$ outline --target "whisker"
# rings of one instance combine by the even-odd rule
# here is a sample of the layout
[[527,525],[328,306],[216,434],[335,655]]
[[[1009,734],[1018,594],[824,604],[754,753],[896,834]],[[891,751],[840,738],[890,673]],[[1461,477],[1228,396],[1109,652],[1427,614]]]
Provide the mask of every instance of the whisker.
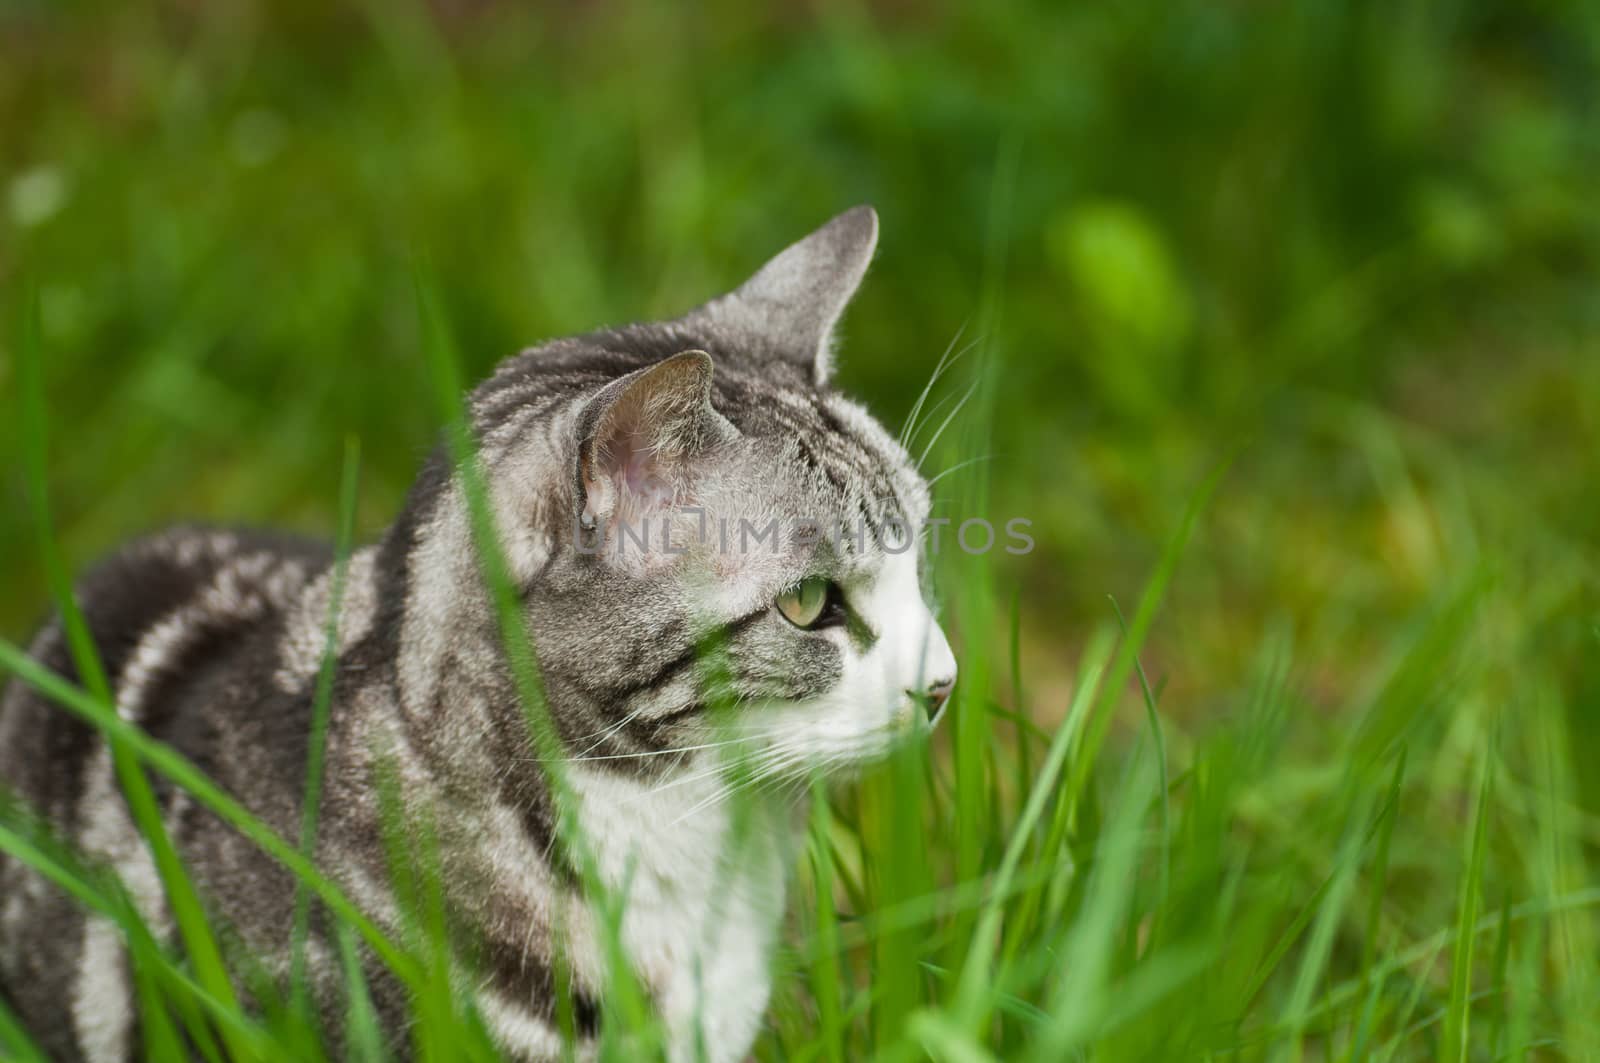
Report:
[[967,467],[991,460],[997,455],[989,454],[962,461],[940,472],[927,481],[927,486],[931,490],[934,485],[944,478]]
[[964,320],[950,340],[917,398],[898,437],[898,441],[903,449],[907,444],[927,397],[935,386],[951,353],[959,342],[969,322]]
[[961,358],[978,344],[980,338],[976,338],[956,352],[956,346],[967,328],[968,322],[963,322],[945,349],[907,418],[907,422],[903,427],[898,440],[902,448],[906,448],[911,440],[924,405],[927,398],[943,374]]
[[678,824],[729,799],[746,788],[752,788],[752,793],[759,794],[778,772],[787,767],[789,763],[803,759],[804,752],[797,743],[786,743],[764,750],[757,750],[750,759],[754,764],[754,770],[748,774],[735,778],[730,785],[714,792],[682,813],[669,824],[669,828]]
[[645,705],[641,705],[609,728],[601,731],[597,739],[578,753],[578,758],[582,758],[636,719],[644,711]]
[[[950,391],[944,395],[926,411],[926,417],[931,419],[939,415],[947,409],[951,402],[955,401],[960,392]],[[908,442],[908,446],[917,442],[917,433],[914,433],[912,437]],[[920,434],[921,426],[918,431]]]
[[727,740],[655,750],[627,753],[590,756],[577,756],[561,758],[512,758],[524,763],[578,763],[656,757],[722,747],[746,741],[742,738],[732,738]]
[[731,762],[720,762],[706,770],[666,780],[646,791],[632,797],[623,799],[625,803],[634,803],[654,797],[672,788],[708,778],[727,772],[740,762],[736,760]]
[[708,797],[698,802],[673,820],[667,825],[667,829],[677,826],[685,820],[726,800],[734,791],[735,787],[727,787],[715,791]]
[[950,424],[976,392],[978,388],[978,382],[974,382],[966,391],[935,432],[924,449],[915,466],[919,471],[939,439]]

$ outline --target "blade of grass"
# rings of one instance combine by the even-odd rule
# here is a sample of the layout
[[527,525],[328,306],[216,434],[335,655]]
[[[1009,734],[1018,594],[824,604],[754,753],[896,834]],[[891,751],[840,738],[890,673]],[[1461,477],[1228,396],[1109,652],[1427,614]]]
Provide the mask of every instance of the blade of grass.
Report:
[[346,1008],[344,1046],[347,1058],[354,1063],[380,1063],[386,1056],[383,1037],[363,973],[358,946],[348,925],[339,924],[335,931],[344,978],[346,997]]
[[1402,1042],[1411,1019],[1429,984],[1428,976],[1437,962],[1438,957],[1448,942],[1448,936],[1440,936],[1433,942],[1424,962],[1413,978],[1412,985],[1403,1005],[1397,1014],[1393,1026],[1398,1032],[1380,1047],[1377,1058],[1385,1062],[1393,1059]]
[[[1372,891],[1363,938],[1361,978],[1370,986],[1346,1057],[1347,1063],[1354,1063],[1367,1057],[1369,1043],[1374,1032],[1379,1003],[1388,977],[1385,973],[1374,974],[1377,943],[1388,879],[1388,867],[1394,827],[1399,815],[1399,806],[1407,759],[1407,746],[1401,745],[1387,796],[1381,811],[1377,842],[1371,873]],[[1509,927],[1509,911],[1503,915]]]
[[[1251,1003],[1266,985],[1282,960],[1317,913],[1322,910],[1325,899],[1338,882],[1345,868],[1342,855],[1332,872],[1325,876],[1281,935],[1253,975],[1241,1003],[1246,1006]],[[1394,801],[1398,801],[1398,790],[1390,792],[1391,801],[1379,815],[1365,833],[1362,845],[1376,836],[1382,841],[1386,831],[1392,831]],[[1403,758],[1397,765],[1396,787],[1403,769]],[[1382,852],[1380,862],[1386,865],[1388,853]]]
[[1469,1058],[1471,1014],[1470,997],[1476,928],[1482,893],[1488,823],[1493,792],[1494,756],[1492,747],[1483,757],[1467,867],[1461,883],[1457,930],[1454,943],[1449,1004],[1439,1055],[1440,1060],[1462,1063]]
[[[1049,1014],[1039,1007],[1025,998],[1001,989],[993,989],[994,1005],[996,1011],[1011,1017],[1020,1019],[1029,1025],[1037,1025],[1049,1021]],[[927,961],[922,961],[923,969],[934,975],[938,982],[946,984],[953,982],[954,973]]]
[[[1456,586],[1440,594],[1430,612],[1414,623],[1412,636],[1398,653],[1381,687],[1374,693],[1363,692],[1362,698],[1369,699],[1357,726],[1348,731],[1347,752],[1361,764],[1377,764],[1437,702],[1444,672],[1440,663],[1456,658],[1480,606],[1493,583],[1492,572],[1481,568]],[[1357,700],[1346,711],[1356,711]]]
[[1014,777],[1020,784],[1033,777],[1031,758],[1031,737],[1024,727],[1033,723],[1027,716],[1026,708],[1027,704],[1021,658],[1022,604],[1021,588],[1017,587],[1012,597],[1009,646],[1013,712],[1007,717],[1017,724],[1018,730],[1015,741],[1015,756]]
[[1111,722],[1114,710],[1133,671],[1140,651],[1199,516],[1206,506],[1233,460],[1231,454],[1218,464],[1189,499],[1176,531],[1169,539],[1156,569],[1145,586],[1130,632],[1122,641],[1097,705],[1086,722],[1082,746],[1073,759],[1064,794],[1069,805],[1077,798],[1092,769]]
[[[1110,722],[1112,710],[1137,661],[1137,655],[1199,515],[1233,460],[1231,455],[1215,468],[1190,499],[1177,530],[1169,539],[1157,567],[1145,586],[1131,632],[1123,638],[1105,684],[1100,685],[1096,704],[1085,707],[1085,721],[1078,729],[1084,732],[1079,739],[1042,851],[1049,860],[1062,851],[1082,788]],[[1002,968],[1007,966],[1033,925],[1045,892],[1035,890],[1025,896],[1008,935]],[[982,970],[973,970],[971,978],[979,979]]]
[[[1575,809],[1580,808],[1585,788],[1579,774],[1581,748],[1556,684],[1547,677],[1535,682],[1528,738],[1540,794],[1535,825],[1538,845],[1532,880],[1536,896],[1558,899],[1595,880]],[[1543,956],[1528,959],[1555,983],[1562,1019],[1560,1030],[1570,1052],[1581,1059],[1600,1055],[1600,1025],[1592,1021],[1592,1002],[1600,992],[1600,943],[1597,939],[1597,920],[1578,911],[1555,912],[1542,928],[1544,939]],[[1549,985],[1541,985],[1536,997],[1519,1005],[1524,1009],[1539,1008],[1550,995]],[[1534,1037],[1530,1019],[1522,1024],[1526,1032],[1512,1040],[1513,1045]]]
[[[48,449],[37,291],[29,292],[22,317],[23,329],[18,358],[23,408],[23,441],[27,479],[41,561],[52,590],[78,675],[92,695],[107,704],[116,704],[87,623],[77,603],[56,543],[50,509],[47,473]],[[201,901],[166,830],[159,804],[141,766],[126,746],[107,733],[113,765],[135,823],[151,853],[170,909],[201,986],[225,1005],[236,1009],[239,1003]],[[250,1058],[248,1045],[227,1039],[230,1052],[236,1058]],[[210,1039],[202,1029],[194,1034],[203,1043]]]
[[1394,827],[1399,815],[1400,796],[1405,774],[1408,748],[1402,745],[1399,751],[1385,804],[1383,808],[1372,872],[1372,892],[1363,940],[1362,963],[1361,968],[1363,979],[1370,974],[1376,953],[1388,876],[1388,867]]
[[[533,639],[503,552],[483,468],[478,461],[459,374],[454,341],[434,287],[419,267],[413,276],[424,352],[444,431],[447,450],[465,498],[479,572],[494,608],[498,632],[537,759],[554,806],[555,836],[574,866],[585,894],[601,918],[609,962],[606,1004],[610,1020],[602,1024],[603,1041],[638,1031],[648,1040],[655,1028],[646,997],[629,962],[621,939],[622,901],[613,898],[600,877],[591,852],[576,819],[576,800],[565,774],[566,754],[549,717]],[[558,1011],[571,1005],[562,1002],[568,986],[556,986]]]
[[1317,985],[1326,973],[1338,929],[1360,862],[1360,857],[1368,833],[1362,826],[1371,805],[1358,799],[1355,809],[1349,817],[1344,841],[1336,858],[1334,868],[1325,881],[1316,910],[1316,915],[1284,1012],[1283,1022],[1290,1030],[1290,1058],[1297,1061],[1303,1057],[1303,1038],[1306,1027],[1306,1020]]
[[0,995],[0,1059],[13,1060],[23,1063],[49,1063],[48,1058],[28,1034],[4,997]]
[[[345,443],[339,498],[339,520],[323,652],[314,690],[301,821],[300,849],[308,861],[315,861],[317,828],[322,791],[327,728],[337,660],[339,618],[342,609],[353,539],[360,459],[359,441],[350,436]],[[298,996],[304,985],[307,941],[311,903],[304,883],[297,881],[292,936],[291,990]]]
[[407,981],[414,980],[416,969],[412,960],[298,850],[248,811],[175,750],[121,719],[105,702],[86,693],[37,662],[13,644],[0,639],[0,667],[62,707],[114,739],[125,743],[138,758],[191,795],[194,799],[305,882],[329,909],[354,927],[392,971]]
[[1154,772],[1141,757],[1132,762],[1098,843],[1082,912],[1069,934],[1060,967],[1061,975],[1050,992],[1050,1024],[1036,1042],[1028,1058],[1039,1063],[1053,1063],[1066,1058],[1093,1036],[1109,1010],[1115,951],[1125,915],[1133,902],[1142,827],[1153,794]]
[[[1155,697],[1140,659],[1135,655],[1134,664],[1155,748],[1160,798],[1159,808],[1161,837],[1159,891],[1156,907],[1157,919],[1150,927],[1149,942],[1153,947],[1159,930],[1159,914],[1166,910],[1171,878],[1171,843],[1169,786],[1166,744]],[[1128,625],[1114,596],[1109,597],[1124,639],[1128,638]]]
[[233,1003],[219,1000],[167,959],[134,905],[124,892],[108,893],[79,862],[69,857],[59,844],[49,845],[9,824],[0,822],[0,850],[19,860],[67,894],[88,912],[110,921],[122,933],[135,965],[136,978],[154,980],[164,991],[159,995],[151,994],[147,1001],[161,1004],[152,1020],[158,1033],[171,1027],[162,1020],[166,999],[176,1004],[193,1003],[204,1009],[224,1032],[255,1058],[272,1058],[273,1040]]
[[[925,787],[926,740],[910,742],[861,783],[865,852],[870,856],[868,881],[870,907],[898,903],[926,894],[932,890],[932,873],[927,860],[927,841],[920,803]],[[926,937],[905,929],[887,929],[873,940],[872,960],[877,990],[873,1010],[874,1046],[880,1054],[890,1052],[905,1039],[907,1022],[925,1001],[923,976],[920,964]]]
[[1072,707],[1046,754],[1025,806],[1012,830],[1011,837],[993,881],[987,903],[981,911],[957,986],[954,1005],[968,1030],[977,1031],[985,1014],[983,1002],[991,980],[995,950],[1003,923],[1004,905],[1010,894],[1010,886],[1063,767],[1074,737],[1078,734],[1081,721],[1098,694],[1113,641],[1110,631],[1100,628],[1085,648]]
[[1508,994],[1508,973],[1512,924],[1510,916],[1510,893],[1502,894],[1500,909],[1500,923],[1494,949],[1492,966],[1493,978],[1490,997],[1499,1003],[1492,1016],[1493,1024],[1487,1041],[1493,1058],[1500,1058],[1503,1052]]
[[[1015,874],[1005,892],[1001,895],[992,889],[993,876],[975,881],[962,883],[896,904],[873,909],[865,916],[845,918],[841,914],[839,950],[848,951],[870,945],[881,934],[903,929],[928,929],[938,925],[940,918],[964,910],[980,910],[996,899],[1008,900],[1049,882],[1056,872],[1052,866],[1036,866]],[[820,946],[814,941],[802,956],[812,957]]]
[[[1600,909],[1600,887],[1588,887],[1553,897],[1544,897],[1516,904],[1511,907],[1512,919],[1518,922],[1580,912],[1590,909]],[[1450,944],[1457,933],[1457,927],[1451,925],[1406,948],[1398,950],[1381,959],[1376,966],[1377,977],[1387,978],[1399,971],[1426,962],[1430,964]],[[1362,994],[1365,985],[1359,976],[1342,981],[1326,990],[1320,999],[1306,1015],[1306,1023],[1320,1021]],[[1479,919],[1471,931],[1475,936],[1498,929],[1499,912]],[[1278,1036],[1283,1032],[1276,1024],[1268,1023],[1260,1031],[1266,1036]]]
[[1158,1002],[1187,985],[1192,985],[1195,978],[1203,974],[1216,959],[1216,949],[1195,947],[1180,947],[1166,949],[1160,955],[1144,961],[1116,986],[1102,1012],[1095,1017],[1095,1036],[1097,1040],[1103,1039],[1123,1027],[1149,1018],[1147,1011]]
[[841,1015],[839,993],[844,984],[838,949],[838,920],[833,898],[834,874],[830,836],[831,814],[824,790],[819,780],[812,785],[811,855],[816,902],[816,930],[817,951],[811,967],[814,998],[817,1002],[819,1034],[827,1057],[833,1063],[843,1063],[845,1056],[844,1024]]
[[1367,997],[1363,1005],[1348,1051],[1344,1057],[1347,1063],[1357,1063],[1369,1057],[1368,1045],[1375,1030],[1379,1004],[1386,981],[1381,975],[1371,981]]
[[998,1059],[973,1038],[972,1034],[945,1013],[931,1010],[921,1010],[909,1017],[907,1025],[908,1038],[932,1059],[952,1063],[998,1063]]

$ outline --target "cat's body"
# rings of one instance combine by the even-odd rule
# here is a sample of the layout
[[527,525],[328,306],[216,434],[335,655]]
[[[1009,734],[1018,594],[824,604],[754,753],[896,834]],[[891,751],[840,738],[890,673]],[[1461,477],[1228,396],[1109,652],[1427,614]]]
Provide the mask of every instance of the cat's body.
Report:
[[[789,783],[809,771],[874,757],[921,718],[916,695],[947,696],[955,662],[920,598],[915,553],[872,546],[896,520],[912,528],[926,516],[926,490],[900,448],[862,411],[826,387],[828,334],[869,260],[877,223],[858,208],[788,250],[739,290],[678,320],[555,342],[507,361],[472,397],[471,416],[500,544],[534,642],[584,861],[623,902],[622,944],[640,984],[667,1027],[674,1059],[737,1059],[749,1048],[764,1010],[797,816]],[[580,1048],[595,1036],[607,974],[603,922],[587,901],[484,589],[462,482],[436,454],[389,533],[351,558],[339,623],[317,859],[342,888],[384,926],[396,926],[378,778],[389,771],[405,810],[433,826],[460,953],[489,1032],[515,1058],[557,1057],[556,973],[564,964]],[[324,546],[251,534],[183,528],[133,545],[88,576],[78,594],[123,715],[177,748],[286,839],[298,837],[314,691],[326,639],[334,566]],[[14,861],[0,855],[0,990],[54,1055],[98,1061],[138,1054],[137,1014],[120,936]],[[78,846],[115,867],[158,934],[173,935],[154,866],[119,794],[107,744],[91,729],[14,684],[0,705],[0,780]],[[216,917],[279,977],[287,972],[294,878],[181,791],[157,785],[166,824]],[[794,535],[752,548],[727,541],[773,521],[853,525],[829,544]],[[336,952],[319,932],[308,964],[332,1029],[341,1023]],[[375,963],[368,966],[376,1008],[404,1050],[405,991]],[[709,636],[725,649],[729,710],[712,721],[703,651]],[[60,629],[52,623],[32,651],[54,670],[76,677]],[[755,800],[731,800],[734,766],[754,780]],[[654,550],[639,549],[623,527],[656,535]]]

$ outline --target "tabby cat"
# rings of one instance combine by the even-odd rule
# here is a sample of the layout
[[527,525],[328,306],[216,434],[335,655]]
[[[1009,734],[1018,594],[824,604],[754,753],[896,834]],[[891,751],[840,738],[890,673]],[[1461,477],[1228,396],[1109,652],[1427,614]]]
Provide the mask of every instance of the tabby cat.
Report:
[[[608,976],[605,923],[583,884],[596,880],[625,906],[619,933],[633,973],[662,1022],[672,1059],[740,1060],[761,1025],[806,778],[867,762],[928,721],[950,694],[957,664],[923,597],[915,538],[929,510],[928,488],[899,444],[862,408],[831,389],[833,328],[864,274],[877,241],[876,213],[858,206],[782,252],[740,287],[678,318],[553,341],[509,359],[471,394],[468,411],[495,532],[532,641],[564,780],[556,790],[529,725],[479,558],[465,480],[442,449],[428,460],[392,528],[350,558],[340,609],[317,860],[382,925],[400,923],[383,831],[392,796],[433,825],[452,927],[487,1030],[510,1058],[557,1059],[564,1013],[584,1055],[597,1043]],[[284,536],[183,526],[135,543],[89,573],[77,591],[123,717],[181,752],[286,838],[298,837],[317,674],[324,656],[336,569],[328,546]],[[98,1061],[132,1059],[143,1044],[122,937],[17,861],[0,856],[0,992],[53,1056]],[[177,941],[154,864],[120,794],[107,744],[97,733],[15,682],[0,703],[0,781],[73,844],[114,868],[158,936]],[[280,979],[288,972],[296,880],[181,790],[157,782],[161,813],[225,936]],[[344,1020],[338,948],[315,919],[307,969],[334,1037]],[[407,1053],[405,989],[370,961],[373,1001],[398,1053]],[[68,678],[77,678],[59,621],[33,643],[34,657]],[[570,794],[572,817],[557,816],[556,793]]]

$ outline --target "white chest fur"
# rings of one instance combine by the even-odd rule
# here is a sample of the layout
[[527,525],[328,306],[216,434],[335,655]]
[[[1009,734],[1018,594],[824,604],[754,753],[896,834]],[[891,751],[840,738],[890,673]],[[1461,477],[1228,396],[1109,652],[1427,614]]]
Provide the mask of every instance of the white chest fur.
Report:
[[625,899],[622,940],[633,967],[655,995],[669,1032],[673,1063],[704,1060],[713,1063],[742,1059],[757,1033],[771,987],[770,959],[782,916],[790,847],[794,845],[794,824],[788,801],[719,800],[724,783],[707,769],[689,767],[688,775],[664,784],[632,781],[609,773],[577,770],[569,777],[581,808],[582,829],[606,885]]

